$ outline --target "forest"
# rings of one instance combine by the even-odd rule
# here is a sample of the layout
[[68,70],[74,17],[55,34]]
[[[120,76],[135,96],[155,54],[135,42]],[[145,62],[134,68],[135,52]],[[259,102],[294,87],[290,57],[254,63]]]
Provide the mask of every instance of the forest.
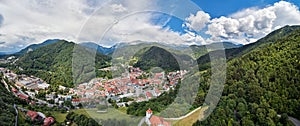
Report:
[[[86,51],[83,54],[89,53],[90,55],[95,54],[94,60],[98,62],[94,62],[93,66],[88,66],[85,68],[78,68],[78,71],[72,71],[72,61],[82,66],[77,67],[85,67],[80,63],[87,59],[81,59],[81,61],[78,59],[72,58],[75,52],[73,48],[77,48],[80,52],[86,48],[77,46],[75,43],[62,40],[58,41],[58,42],[44,46],[40,47],[35,50],[20,56],[15,65],[8,65],[8,67],[15,71],[17,74],[21,74],[32,75],[40,78],[52,85],[61,85],[69,87],[74,87],[73,75],[75,79],[75,82],[84,81],[89,81],[83,79],[89,79],[88,77],[84,77],[87,73],[91,73],[97,69],[109,66],[110,57],[94,52],[90,52]],[[83,58],[91,58],[87,56]],[[96,72],[94,72],[94,76],[96,76]],[[72,74],[74,73],[79,73],[77,74]]]
[[[248,53],[237,58],[230,60],[227,65],[227,78],[221,99],[213,113],[204,121],[198,121],[193,125],[245,125],[249,126],[260,125],[294,125],[288,120],[288,116],[300,119],[300,84],[299,86],[300,78],[300,49],[299,51],[300,43],[300,26],[284,36],[271,39],[273,41],[266,41],[267,44],[254,49]],[[204,101],[203,97],[206,94],[205,89],[207,89],[211,80],[209,78],[210,74],[208,69],[208,72],[204,73],[201,82],[197,98],[194,104],[195,107],[202,105]]]

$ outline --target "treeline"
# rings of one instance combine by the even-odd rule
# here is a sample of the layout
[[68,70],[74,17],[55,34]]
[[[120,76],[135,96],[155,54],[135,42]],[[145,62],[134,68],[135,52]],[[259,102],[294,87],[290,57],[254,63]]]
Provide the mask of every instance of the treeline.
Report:
[[[198,121],[193,125],[245,125],[249,126],[260,125],[294,125],[288,120],[288,116],[291,116],[300,119],[300,59],[300,42],[300,28],[298,28],[288,34],[284,37],[273,39],[271,43],[269,43],[262,47],[254,49],[254,50],[238,58],[232,60],[228,62],[226,81],[221,99],[217,107],[207,119],[203,121]],[[200,106],[203,104],[206,94],[205,90],[209,87],[210,80],[208,78],[210,77],[209,70],[204,76],[201,82],[199,92],[195,103],[194,104],[195,107]],[[274,36],[279,36],[275,34],[271,34]]]
[[100,124],[93,119],[84,115],[80,114],[77,114],[73,112],[69,112],[66,117],[66,122],[70,122],[74,123],[79,126],[101,126]]
[[[73,76],[76,82],[83,81],[87,81],[88,77],[83,77],[84,74],[91,73],[96,69],[109,66],[110,57],[98,53],[94,54],[97,57],[88,56],[84,55],[84,57],[79,57],[79,54],[74,57],[74,52],[79,51],[83,52],[82,54],[88,54],[92,55],[94,52],[84,51],[85,47],[79,47],[74,43],[61,40],[61,41],[45,46],[38,48],[31,52],[25,54],[21,56],[14,66],[13,70],[15,70],[17,74],[33,75],[40,78],[53,85],[63,85],[68,87],[72,87],[74,82],[73,81]],[[94,65],[85,65],[84,62],[92,59],[90,58],[94,58]],[[75,63],[78,67],[74,72],[72,67]],[[74,48],[78,48],[78,50],[74,51]]]
[[11,92],[8,92],[3,82],[2,83],[3,75],[0,71],[0,73],[0,106],[0,125],[3,126],[10,126],[15,124],[15,120],[16,112],[13,106],[14,106],[14,103],[18,103],[18,101],[13,95]]
[[180,69],[179,66],[180,68],[179,64],[174,56],[169,52],[162,48],[154,46],[152,46],[146,51],[142,50],[142,51],[138,53],[138,60],[136,64],[134,64],[134,67],[138,67],[142,69],[143,70],[149,70],[153,67],[159,67],[166,71],[175,71]]
[[145,113],[150,107],[152,111],[153,109],[153,114],[158,113],[167,108],[167,106],[171,104],[174,100],[176,98],[177,92],[180,86],[179,85],[174,89],[176,90],[170,90],[169,92],[165,92],[156,98],[151,99],[148,101],[138,102],[134,102],[129,105],[127,110],[127,114],[138,116],[145,116]]

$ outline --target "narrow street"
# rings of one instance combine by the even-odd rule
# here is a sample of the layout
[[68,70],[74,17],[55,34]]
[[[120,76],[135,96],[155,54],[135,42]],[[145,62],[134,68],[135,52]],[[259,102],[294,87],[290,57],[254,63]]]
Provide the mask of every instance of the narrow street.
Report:
[[15,126],[18,126],[18,114],[19,116],[18,110],[16,104],[14,104],[14,108],[16,112],[15,122]]

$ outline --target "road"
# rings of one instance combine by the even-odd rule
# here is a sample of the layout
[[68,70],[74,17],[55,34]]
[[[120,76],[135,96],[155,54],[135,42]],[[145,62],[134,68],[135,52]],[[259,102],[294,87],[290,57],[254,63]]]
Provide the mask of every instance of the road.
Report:
[[[288,119],[296,126],[300,126],[300,121],[297,119],[293,117],[289,116],[288,115]],[[281,117],[281,115],[279,114],[276,116]]]
[[163,118],[166,120],[180,120],[185,118],[189,116],[195,112],[201,109],[201,107],[198,107],[198,108],[183,116],[176,118]]
[[18,110],[16,104],[14,104],[14,108],[16,112],[15,122],[15,126],[18,126],[18,113],[19,115]]
[[[198,107],[198,108],[183,116],[176,118],[164,118],[164,120],[173,120],[174,121],[183,119],[189,116],[195,112],[201,109],[201,107]],[[142,123],[143,125],[145,121],[145,117],[141,119],[138,125],[138,126],[142,126]]]
[[138,126],[142,126],[143,125],[145,121],[145,117],[141,119],[138,125]]
[[300,121],[297,119],[289,116],[288,119],[296,126],[300,126]]

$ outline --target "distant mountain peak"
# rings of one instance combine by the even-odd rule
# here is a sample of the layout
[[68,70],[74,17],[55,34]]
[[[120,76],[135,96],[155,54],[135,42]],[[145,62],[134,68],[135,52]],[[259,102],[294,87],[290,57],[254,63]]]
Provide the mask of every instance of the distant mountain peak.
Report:
[[93,42],[84,42],[79,44],[81,45],[88,48],[98,50],[96,51],[102,54],[107,55],[111,53],[115,50],[116,46],[115,45],[111,47],[108,48],[97,44]]
[[18,55],[22,55],[35,50],[38,48],[48,45],[55,43],[59,41],[64,41],[60,39],[47,39],[49,40],[45,40],[44,42],[37,44],[33,44],[28,46],[20,51],[14,54]]

